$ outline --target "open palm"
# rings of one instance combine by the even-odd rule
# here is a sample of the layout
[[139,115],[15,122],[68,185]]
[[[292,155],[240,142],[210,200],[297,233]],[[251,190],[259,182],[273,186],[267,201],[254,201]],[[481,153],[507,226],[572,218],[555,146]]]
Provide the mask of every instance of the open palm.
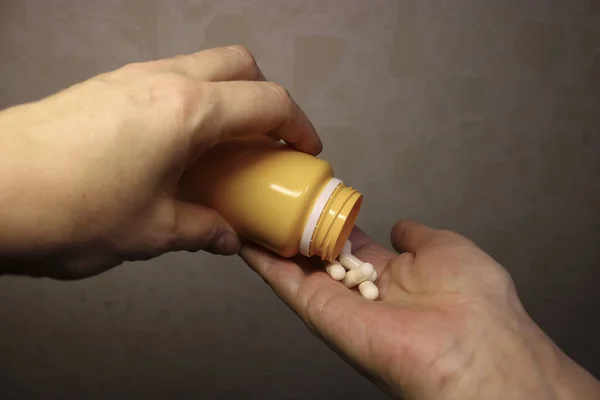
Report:
[[242,257],[304,321],[309,328],[370,379],[388,392],[413,398],[469,398],[484,390],[474,376],[494,363],[496,357],[505,357],[505,351],[496,349],[491,352],[486,349],[499,337],[512,335],[512,331],[533,325],[520,304],[511,278],[501,266],[466,238],[451,232],[435,230],[418,223],[405,221],[397,224],[392,231],[392,244],[401,254],[392,253],[355,228],[351,236],[354,255],[374,265],[379,275],[380,301],[368,301],[331,278],[321,269],[302,257],[287,261],[255,246],[245,246],[240,253]]

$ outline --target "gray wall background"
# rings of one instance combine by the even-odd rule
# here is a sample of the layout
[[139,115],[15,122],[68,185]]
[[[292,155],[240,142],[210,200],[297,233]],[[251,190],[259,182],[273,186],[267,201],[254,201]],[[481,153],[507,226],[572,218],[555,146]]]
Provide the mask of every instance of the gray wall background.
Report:
[[[323,156],[333,163],[340,177],[362,190],[367,198],[359,223],[374,237],[387,243],[390,224],[398,218],[411,218],[458,231],[472,238],[510,269],[528,311],[562,348],[595,374],[600,374],[600,323],[600,295],[597,291],[600,268],[600,1],[455,0],[451,1],[336,0],[134,0],[0,0],[0,107],[40,98],[85,78],[132,61],[154,59],[221,45],[244,44],[254,52],[267,77],[286,85],[313,120],[327,146]],[[0,397],[7,398],[282,398],[291,399],[378,398],[384,396],[311,335],[256,276],[237,259],[185,253],[169,255],[150,262],[130,264],[93,279],[72,283],[10,278],[0,279]]]

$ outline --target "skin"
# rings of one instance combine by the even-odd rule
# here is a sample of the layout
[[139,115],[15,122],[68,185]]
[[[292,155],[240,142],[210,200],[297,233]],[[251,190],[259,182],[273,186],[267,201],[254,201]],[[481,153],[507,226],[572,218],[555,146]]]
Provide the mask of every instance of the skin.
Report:
[[393,227],[392,242],[400,254],[391,253],[356,229],[351,236],[355,255],[377,267],[381,301],[368,301],[329,277],[319,264],[303,258],[283,259],[250,244],[242,245],[230,226],[212,209],[182,201],[176,196],[179,179],[202,153],[222,140],[239,135],[263,135],[282,140],[302,151],[318,155],[322,146],[313,126],[283,87],[266,81],[249,52],[244,48],[232,46],[152,62],[133,64],[88,80],[48,98],[0,111],[0,273],[75,279],[91,276],[130,260],[146,260],[170,251],[201,249],[220,254],[239,254],[305,322],[309,328],[356,368],[390,394],[417,399],[525,398],[589,399],[600,396],[599,382],[562,353],[528,316],[520,303],[509,273],[472,243],[455,233],[439,231],[414,222],[402,222]]
[[250,53],[242,47],[233,46],[162,60],[128,65],[118,70],[95,77],[43,100],[8,109],[0,113],[0,149],[7,149],[0,158],[0,227],[0,271],[71,279],[94,275],[129,260],[149,259],[169,251],[202,249],[219,254],[235,254],[239,248],[239,241],[234,231],[216,212],[200,205],[179,201],[176,196],[177,183],[185,170],[208,148],[227,138],[242,135],[268,135],[282,139],[299,150],[315,154],[321,151],[321,142],[309,120],[282,86],[266,81]]
[[416,222],[402,221],[394,226],[391,235],[393,245],[401,254],[392,253],[357,229],[352,233],[353,254],[376,267],[381,300],[375,302],[363,299],[356,292],[331,279],[317,263],[299,257],[293,260],[283,259],[265,250],[249,244],[241,248],[240,255],[265,281],[286,304],[301,317],[310,330],[325,341],[346,360],[388,393],[410,399],[591,399],[600,396],[600,385],[593,377],[561,352],[527,315],[519,300],[512,280],[506,270],[469,240],[453,232],[436,230]]

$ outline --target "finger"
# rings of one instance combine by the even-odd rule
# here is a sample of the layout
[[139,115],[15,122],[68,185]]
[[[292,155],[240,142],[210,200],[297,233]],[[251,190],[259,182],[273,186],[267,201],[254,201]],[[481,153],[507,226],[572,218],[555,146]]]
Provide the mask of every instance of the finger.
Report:
[[244,243],[241,248],[239,254],[243,261],[251,267],[273,290],[283,301],[297,311],[298,307],[293,300],[306,277],[302,269],[292,261],[280,258],[256,245],[249,243]]
[[379,277],[382,277],[385,269],[389,262],[395,255],[395,254],[391,252],[372,239],[356,226],[351,233],[349,238],[352,244],[352,254],[361,260],[373,264]]
[[292,259],[288,259],[282,258],[256,245],[249,243],[245,243],[240,250],[239,255],[255,272],[259,274],[284,302],[290,306],[293,310],[301,314],[305,304],[302,303],[299,293],[310,279],[312,285],[320,286],[324,285],[330,288],[345,289],[342,285],[337,282],[332,280],[321,268],[315,268],[307,259],[299,257]]
[[391,236],[391,242],[395,249],[400,252],[410,252],[415,254],[433,246],[458,243],[462,242],[466,243],[468,240],[453,232],[437,230],[420,223],[412,221],[404,220],[396,223],[392,229]]
[[379,303],[364,299],[354,291],[349,290],[339,282],[333,280],[323,271],[314,272],[308,275],[305,274],[302,267],[293,261],[283,259],[253,245],[244,245],[240,251],[240,255],[246,263],[254,269],[276,293],[294,312],[300,316],[309,329],[321,337],[354,361],[369,359],[372,350],[369,335],[365,334],[380,309]]
[[179,201],[176,201],[174,205],[175,209],[175,226],[173,234],[174,238],[171,243],[170,251],[185,250],[191,251],[204,250],[217,254],[230,255],[237,253],[240,247],[240,243],[237,235],[228,223],[215,211],[211,209],[197,204]]
[[250,51],[241,46],[228,46],[205,50],[191,54],[180,55],[175,57],[154,61],[156,65],[188,76],[198,80],[215,82],[222,81],[264,81],[265,79],[253,56]]
[[308,260],[298,257],[292,260],[279,257],[272,253],[253,244],[244,244],[239,253],[240,257],[256,272],[260,275],[263,279],[286,304],[301,317],[309,326],[314,328],[315,322],[311,320],[309,308],[315,307],[333,297],[341,297],[358,298],[354,292],[350,291],[340,283],[331,279],[323,269],[314,269]]
[[[214,132],[212,139],[216,141],[236,136],[265,134],[272,131],[287,143],[297,149],[312,154],[318,154],[322,149],[322,144],[312,124],[302,110],[291,97],[284,87],[270,82],[220,82],[210,84],[207,95],[212,105],[212,110],[199,110],[201,118],[201,123],[206,123],[206,113],[211,113],[210,123],[215,124],[207,131]],[[198,129],[198,140],[202,142],[206,140],[206,129]]]

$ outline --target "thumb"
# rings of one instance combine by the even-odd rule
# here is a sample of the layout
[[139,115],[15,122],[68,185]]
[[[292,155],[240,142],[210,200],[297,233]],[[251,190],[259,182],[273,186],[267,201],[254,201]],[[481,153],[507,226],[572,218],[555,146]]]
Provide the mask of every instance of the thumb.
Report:
[[401,220],[396,223],[392,229],[391,234],[391,242],[394,248],[399,252],[409,252],[415,254],[420,251],[439,242],[442,235],[442,232],[420,223],[408,220]]
[[193,251],[204,250],[216,254],[229,255],[236,254],[240,247],[240,242],[238,236],[230,225],[213,209],[197,204],[176,200],[175,209],[176,213],[175,230],[176,241],[174,239],[172,251],[182,250]]

